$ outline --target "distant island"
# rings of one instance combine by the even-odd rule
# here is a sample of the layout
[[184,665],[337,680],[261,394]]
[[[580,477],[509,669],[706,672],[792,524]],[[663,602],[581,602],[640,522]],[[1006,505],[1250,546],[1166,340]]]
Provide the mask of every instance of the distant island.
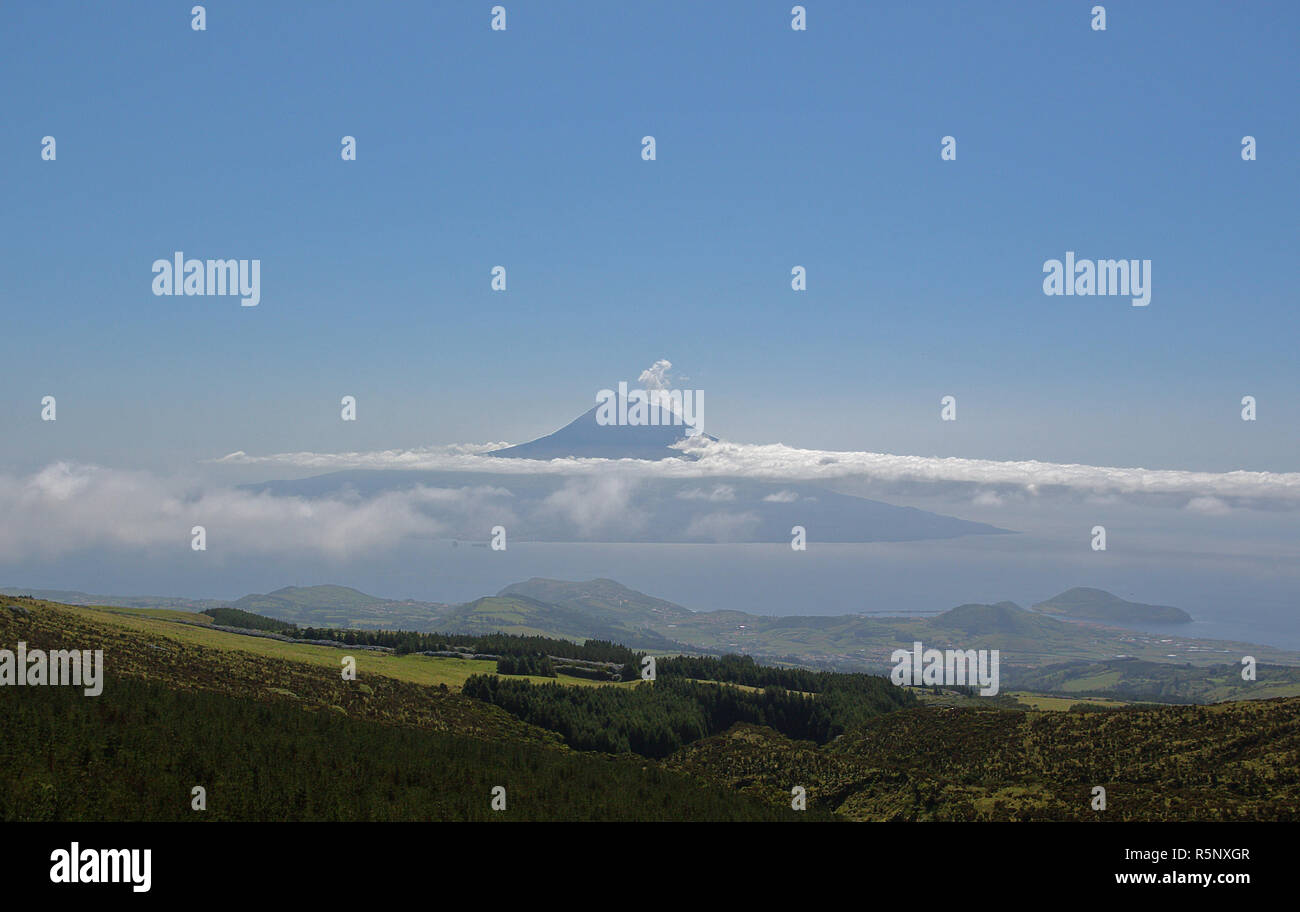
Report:
[[1095,588],[1075,587],[1048,600],[1035,604],[1034,608],[1043,613],[1081,619],[1108,621],[1120,624],[1138,622],[1163,623],[1189,623],[1194,619],[1182,609],[1170,606],[1152,605],[1126,601],[1111,593]]

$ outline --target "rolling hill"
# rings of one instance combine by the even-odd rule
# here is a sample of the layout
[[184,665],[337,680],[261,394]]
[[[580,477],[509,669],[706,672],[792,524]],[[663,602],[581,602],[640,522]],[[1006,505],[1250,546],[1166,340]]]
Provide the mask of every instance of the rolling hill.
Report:
[[620,642],[633,648],[675,651],[689,648],[675,642],[647,627],[627,623],[619,616],[607,617],[578,607],[546,603],[521,594],[505,594],[485,597],[450,609],[438,617],[436,628],[455,633],[481,633],[495,631],[516,634],[529,634],[577,640],[596,639]]
[[695,613],[674,603],[646,595],[608,579],[597,579],[584,582],[572,582],[541,578],[533,578],[527,581],[507,586],[498,593],[499,597],[524,596],[539,602],[569,609],[600,623],[620,623],[633,628],[644,627],[648,628],[689,618]]

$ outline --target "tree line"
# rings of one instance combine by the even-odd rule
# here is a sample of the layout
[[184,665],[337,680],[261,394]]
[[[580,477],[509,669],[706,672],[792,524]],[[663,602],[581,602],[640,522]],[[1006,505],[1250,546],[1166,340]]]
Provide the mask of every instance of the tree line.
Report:
[[377,646],[393,649],[396,654],[452,651],[515,657],[531,656],[535,657],[550,656],[594,662],[614,663],[623,666],[638,666],[641,654],[607,640],[589,639],[582,643],[558,638],[500,633],[470,634],[305,627],[234,608],[208,608],[204,612],[217,624],[278,633],[295,639],[327,641],[350,646]]

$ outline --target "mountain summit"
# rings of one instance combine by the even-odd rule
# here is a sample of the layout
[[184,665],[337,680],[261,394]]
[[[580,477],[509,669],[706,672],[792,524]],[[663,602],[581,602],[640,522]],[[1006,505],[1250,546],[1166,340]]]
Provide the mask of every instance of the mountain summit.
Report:
[[[696,457],[673,447],[687,438],[692,428],[684,423],[681,415],[666,407],[647,406],[646,410],[657,424],[601,423],[611,410],[615,415],[624,414],[632,408],[625,397],[617,397],[609,406],[598,404],[568,424],[553,433],[529,442],[490,452],[489,456],[546,460],[572,457],[585,458],[660,460],[668,458],[692,459]],[[714,442],[717,438],[701,433],[702,437]]]

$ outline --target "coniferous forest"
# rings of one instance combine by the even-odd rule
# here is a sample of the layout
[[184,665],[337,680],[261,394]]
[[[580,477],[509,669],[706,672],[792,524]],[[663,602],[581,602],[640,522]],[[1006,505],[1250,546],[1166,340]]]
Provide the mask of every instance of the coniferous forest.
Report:
[[[580,688],[511,680],[489,675],[474,675],[464,685],[463,693],[499,706],[526,722],[557,732],[574,748],[615,753],[631,752],[658,759],[702,738],[719,733],[740,722],[768,726],[790,738],[823,743],[881,713],[915,704],[915,697],[881,677],[866,675],[810,675],[821,691],[807,693],[771,684],[755,690],[692,679],[678,673],[686,667],[664,663],[672,672],[661,673],[654,682],[630,688]],[[693,674],[708,675],[725,666],[717,660],[702,660],[688,666]]]
[[[286,702],[255,702],[217,693],[173,689],[165,684],[127,678],[112,681],[101,697],[89,701],[69,688],[36,687],[0,692],[0,769],[0,819],[14,821],[101,820],[193,821],[198,820],[768,820],[809,818],[655,766],[600,754],[572,752],[507,738],[483,738],[355,719],[330,710],[310,712]],[[191,790],[198,782],[205,788],[207,805],[201,817],[193,811]],[[494,786],[506,787],[505,812],[493,812],[488,799]]]

